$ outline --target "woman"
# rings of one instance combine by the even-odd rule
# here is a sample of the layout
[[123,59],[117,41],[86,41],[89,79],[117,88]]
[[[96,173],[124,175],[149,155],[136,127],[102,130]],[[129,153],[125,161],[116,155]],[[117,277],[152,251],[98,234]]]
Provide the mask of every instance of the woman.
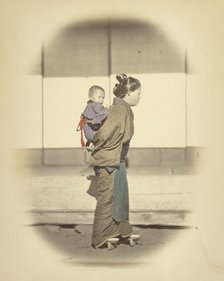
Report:
[[102,127],[98,130],[93,139],[94,149],[88,163],[93,166],[97,177],[98,195],[93,226],[92,245],[96,248],[107,245],[110,250],[118,242],[119,238],[128,240],[130,245],[134,245],[136,240],[141,236],[132,233],[132,228],[129,222],[129,208],[128,187],[125,166],[125,159],[127,155],[129,147],[129,143],[134,133],[133,114],[131,107],[137,105],[139,101],[141,90],[141,83],[136,79],[123,74],[115,76],[118,81],[113,90],[115,97],[113,105],[109,108],[109,114]]

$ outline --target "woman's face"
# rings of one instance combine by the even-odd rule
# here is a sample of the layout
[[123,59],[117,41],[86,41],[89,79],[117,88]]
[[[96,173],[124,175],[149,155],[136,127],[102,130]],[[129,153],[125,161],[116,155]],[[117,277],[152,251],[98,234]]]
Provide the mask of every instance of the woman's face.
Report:
[[130,106],[136,106],[138,103],[140,99],[141,89],[142,88],[139,88],[134,91],[132,91],[128,93],[129,97],[129,102]]

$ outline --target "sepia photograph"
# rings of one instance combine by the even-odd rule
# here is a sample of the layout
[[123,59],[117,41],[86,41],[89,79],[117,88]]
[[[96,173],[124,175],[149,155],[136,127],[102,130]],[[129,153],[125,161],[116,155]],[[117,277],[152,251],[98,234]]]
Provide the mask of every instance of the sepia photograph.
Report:
[[6,281],[19,280],[85,280],[128,280],[183,281],[188,280],[221,281],[224,277],[224,249],[222,241],[224,226],[223,188],[224,184],[223,167],[224,151],[223,147],[224,89],[223,79],[224,69],[222,62],[224,45],[223,35],[224,1],[132,0],[94,0],[26,1],[15,2],[11,1],[0,1],[0,59],[2,67],[0,74],[1,138],[1,279]]

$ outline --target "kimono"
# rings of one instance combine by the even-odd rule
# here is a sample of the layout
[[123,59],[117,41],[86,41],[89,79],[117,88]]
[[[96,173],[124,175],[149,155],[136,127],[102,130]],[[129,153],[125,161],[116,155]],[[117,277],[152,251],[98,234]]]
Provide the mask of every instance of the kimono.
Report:
[[97,102],[94,102],[90,100],[87,103],[87,105],[83,113],[82,114],[83,117],[86,118],[86,122],[83,128],[84,130],[84,134],[87,140],[91,142],[92,142],[94,136],[97,130],[99,130],[99,129],[103,123],[104,119],[107,117],[108,113],[108,109],[106,108],[101,104]]
[[115,98],[112,106],[110,107],[108,116],[106,120],[100,129],[96,133],[93,138],[94,150],[89,161],[89,164],[95,166],[111,166],[109,167],[119,166],[121,158],[122,146],[128,145],[134,133],[134,125],[133,123],[134,117],[133,113],[129,104],[120,98]]
[[90,165],[94,166],[97,178],[98,195],[94,218],[93,226],[92,245],[95,247],[99,247],[105,243],[107,238],[119,236],[128,237],[132,234],[132,229],[129,220],[129,209],[128,186],[125,165],[124,161],[128,151],[130,141],[134,133],[134,127],[133,122],[134,116],[129,104],[120,98],[115,98],[112,106],[110,107],[108,116],[100,129],[96,133],[93,138],[94,150],[91,155],[89,162]]

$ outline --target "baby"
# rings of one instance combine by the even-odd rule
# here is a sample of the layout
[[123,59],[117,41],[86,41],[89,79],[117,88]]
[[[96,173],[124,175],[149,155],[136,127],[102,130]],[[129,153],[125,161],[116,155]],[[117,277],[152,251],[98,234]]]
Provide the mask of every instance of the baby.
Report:
[[[81,131],[81,143],[82,147],[86,146],[88,150],[92,150],[93,146],[91,146],[93,138],[96,132],[102,125],[104,121],[108,114],[108,109],[103,106],[103,104],[105,96],[105,92],[103,88],[97,85],[93,85],[89,90],[88,96],[89,98],[87,105],[85,109],[81,115],[81,119],[77,128],[77,131]],[[85,138],[87,139],[87,143],[85,145],[82,132],[84,131]]]

